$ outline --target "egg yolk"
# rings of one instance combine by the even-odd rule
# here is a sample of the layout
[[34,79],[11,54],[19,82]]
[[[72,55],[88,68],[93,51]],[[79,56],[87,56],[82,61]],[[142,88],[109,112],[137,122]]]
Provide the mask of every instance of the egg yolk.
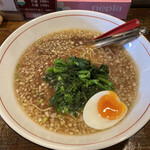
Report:
[[111,91],[110,90],[108,95],[106,95],[102,96],[99,100],[98,103],[97,108],[98,106],[98,111],[101,116],[101,117],[106,119],[106,118],[110,120],[114,120],[120,118],[127,110],[127,109],[126,105],[119,100],[116,94],[117,93],[115,93]]

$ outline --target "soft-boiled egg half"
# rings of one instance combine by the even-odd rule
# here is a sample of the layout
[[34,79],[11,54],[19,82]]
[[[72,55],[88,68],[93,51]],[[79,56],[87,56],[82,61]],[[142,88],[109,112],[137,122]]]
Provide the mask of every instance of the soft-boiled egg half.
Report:
[[113,126],[121,120],[125,116],[127,112],[127,108],[125,104],[119,100],[118,96],[114,92],[110,91],[101,91],[90,98],[88,102],[86,104],[83,111],[83,118],[86,124],[91,127],[97,129],[105,129]]

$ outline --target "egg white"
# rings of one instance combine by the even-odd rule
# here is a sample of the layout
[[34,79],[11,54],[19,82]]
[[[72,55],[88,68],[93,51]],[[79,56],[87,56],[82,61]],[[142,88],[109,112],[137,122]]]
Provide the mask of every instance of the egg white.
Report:
[[119,118],[114,120],[111,120],[102,118],[98,111],[97,106],[99,100],[102,96],[110,94],[109,93],[109,91],[104,91],[100,92],[91,97],[87,103],[86,104],[83,111],[83,118],[86,124],[91,127],[97,129],[105,129],[113,126],[117,123],[125,116],[127,111]]

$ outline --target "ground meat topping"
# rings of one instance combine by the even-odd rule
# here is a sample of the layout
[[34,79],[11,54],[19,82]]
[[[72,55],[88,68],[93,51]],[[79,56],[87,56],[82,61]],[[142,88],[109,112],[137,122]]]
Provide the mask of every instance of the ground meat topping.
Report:
[[53,66],[53,62],[55,58],[67,59],[68,57],[75,56],[87,59],[91,61],[95,65],[99,65],[103,63],[110,67],[110,80],[115,84],[116,92],[122,102],[123,101],[127,106],[130,110],[135,100],[137,92],[138,82],[137,70],[135,65],[132,59],[129,55],[121,46],[117,45],[106,47],[99,49],[88,47],[83,43],[99,35],[100,34],[95,32],[77,29],[72,30],[66,30],[50,34],[43,37],[36,41],[27,49],[18,62],[15,70],[14,81],[14,86],[17,99],[25,113],[36,122],[49,130],[64,134],[77,135],[89,134],[99,132],[99,130],[93,129],[87,126],[84,122],[82,116],[82,111],[78,116],[78,118],[74,118],[73,116],[57,114],[54,108],[49,106],[49,101],[50,97],[55,93],[54,89],[48,84],[43,81],[43,76],[45,75],[45,71],[47,67]]

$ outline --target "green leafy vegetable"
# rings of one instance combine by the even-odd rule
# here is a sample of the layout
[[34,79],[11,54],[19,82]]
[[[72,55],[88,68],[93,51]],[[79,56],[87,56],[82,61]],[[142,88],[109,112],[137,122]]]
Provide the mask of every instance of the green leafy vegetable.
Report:
[[80,58],[78,58],[74,56],[67,59],[66,61],[61,59],[55,59],[54,62],[54,67],[48,67],[46,71],[46,76],[45,74],[44,80],[50,84],[52,86],[54,86],[56,92],[55,93],[50,99],[50,106],[54,106],[57,112],[59,113],[72,114],[76,117],[77,117],[77,112],[81,111],[87,101],[88,100],[96,93],[103,90],[114,90],[113,84],[109,79],[109,67],[103,64],[99,67],[92,65],[90,61]]

